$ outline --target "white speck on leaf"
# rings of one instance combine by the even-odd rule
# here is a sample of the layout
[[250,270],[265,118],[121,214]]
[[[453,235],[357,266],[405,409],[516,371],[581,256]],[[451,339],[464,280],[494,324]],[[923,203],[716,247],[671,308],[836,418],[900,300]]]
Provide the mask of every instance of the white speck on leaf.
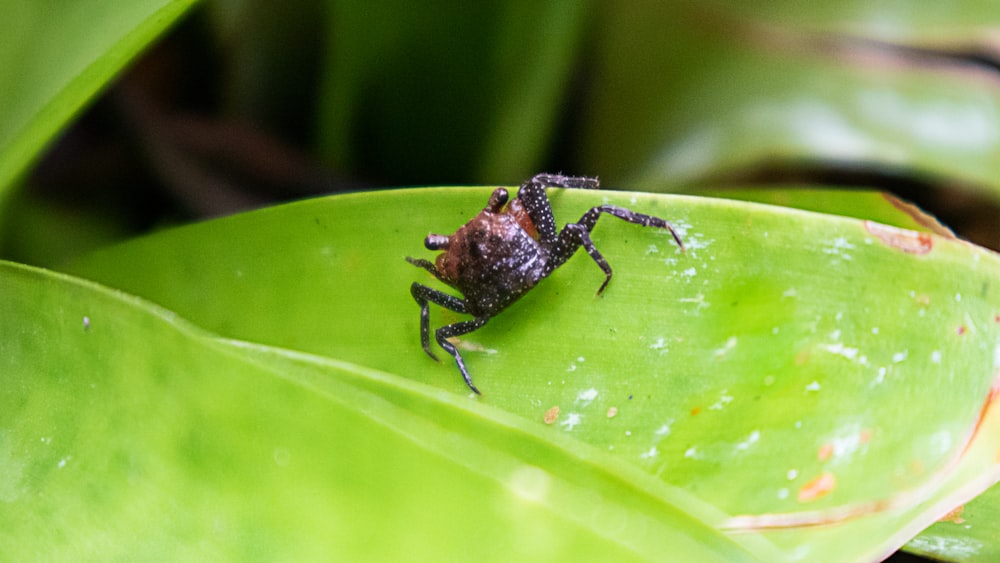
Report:
[[686,303],[693,303],[697,305],[697,309],[706,308],[711,304],[705,301],[705,297],[704,294],[699,294],[694,297],[680,298],[677,302]]
[[670,435],[671,431],[671,426],[674,421],[672,418],[670,421],[660,426],[654,433],[658,436],[665,437]]
[[656,245],[652,244],[651,243],[648,247],[646,254],[652,254],[659,253],[659,249]]
[[882,384],[888,371],[886,367],[880,367],[878,370],[877,375],[873,382],[874,385]]
[[850,347],[846,347],[840,342],[823,347],[828,351],[833,354],[842,356],[847,359],[852,360],[856,358],[859,351],[857,348]]
[[945,537],[923,533],[910,541],[909,545],[918,550],[933,554],[944,556],[949,559],[959,560],[968,559],[976,555],[981,551],[983,544],[975,539],[969,538]]
[[697,459],[701,456],[697,451],[696,447],[692,446],[684,452],[684,457],[690,459]]
[[724,389],[718,401],[713,404],[709,406],[709,410],[714,410],[718,411],[722,410],[729,404],[734,400],[734,397],[728,394],[728,390]]
[[658,456],[658,451],[656,446],[652,446],[647,452],[640,454],[640,459],[649,459]]
[[576,413],[569,413],[566,417],[560,424],[565,427],[567,431],[572,431],[576,426],[580,424],[582,419],[580,414]]
[[820,383],[817,381],[813,381],[805,387],[806,392],[807,391],[818,391],[822,388],[821,387]]
[[592,402],[598,395],[598,391],[594,388],[590,388],[579,393],[576,399],[576,402],[582,402],[585,406]]
[[793,287],[788,289],[783,292],[782,297],[785,298],[793,298],[797,297],[797,292],[796,288]]
[[782,488],[777,491],[777,498],[782,500],[787,498],[789,495],[789,490],[786,488]]
[[796,479],[798,475],[798,471],[795,469],[789,469],[786,475],[787,479],[791,481],[792,480]]
[[830,245],[822,249],[825,254],[837,256],[839,258],[850,261],[854,258],[846,251],[852,250],[856,247],[843,237],[837,237],[832,241]]
[[760,433],[758,430],[754,430],[747,438],[747,439],[737,444],[736,447],[739,450],[746,450],[755,443],[759,441],[760,437]]
[[937,350],[933,350],[931,354],[930,360],[931,362],[936,364],[940,364],[942,360],[942,355],[941,351]]
[[737,337],[731,336],[723,347],[716,349],[714,353],[715,357],[720,357],[726,354],[736,347],[738,342]]
[[850,461],[849,457],[865,446],[866,442],[864,434],[857,425],[851,425],[842,429],[838,435],[831,437],[827,443],[832,446],[831,457],[836,459],[840,462],[846,462]]
[[895,363],[899,363],[905,361],[908,355],[908,350],[904,350],[904,351],[893,354],[892,361]]

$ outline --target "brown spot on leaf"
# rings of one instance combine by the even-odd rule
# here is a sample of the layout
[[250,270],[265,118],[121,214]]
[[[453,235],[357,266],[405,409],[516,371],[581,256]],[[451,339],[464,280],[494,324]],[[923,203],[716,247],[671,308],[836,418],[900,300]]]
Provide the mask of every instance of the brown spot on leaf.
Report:
[[819,449],[817,454],[817,458],[821,461],[825,461],[829,459],[833,456],[834,451],[834,447],[832,443],[827,443],[822,445]]
[[961,524],[965,522],[965,521],[961,516],[964,510],[964,505],[959,505],[938,519],[939,522],[949,522],[957,524]]
[[836,480],[832,473],[826,472],[805,484],[799,491],[797,498],[801,502],[807,502],[815,500],[825,496],[831,492],[835,488]]
[[545,412],[543,419],[546,424],[553,424],[557,420],[560,410],[559,406],[553,406]]
[[932,216],[922,210],[914,204],[904,201],[888,193],[883,193],[882,196],[894,206],[901,211],[909,215],[916,223],[934,233],[945,237],[955,239],[956,237],[953,231]]
[[966,334],[968,330],[966,326],[964,325],[960,325],[957,330],[957,335],[961,336]]
[[933,247],[933,239],[931,234],[904,229],[866,220],[864,224],[867,231],[878,238],[885,245],[907,253],[920,255],[930,252]]
[[866,444],[870,441],[872,433],[870,429],[862,429],[859,435],[859,443]]
[[696,416],[701,413],[701,408],[700,406],[696,406],[692,408],[690,412],[691,416]]
[[607,416],[608,418],[612,418],[617,415],[618,409],[615,407],[610,407],[607,412]]

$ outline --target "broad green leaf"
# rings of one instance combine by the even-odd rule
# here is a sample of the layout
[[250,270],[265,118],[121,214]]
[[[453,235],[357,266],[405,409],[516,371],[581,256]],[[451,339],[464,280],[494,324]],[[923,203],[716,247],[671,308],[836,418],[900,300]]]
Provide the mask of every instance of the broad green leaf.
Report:
[[0,196],[25,169],[43,147],[87,101],[133,58],[191,6],[195,0],[142,0],[126,2],[110,2],[103,0],[83,0],[71,2],[8,0],[3,3],[3,17],[0,23],[0,98],[0,189]]
[[[0,500],[0,553],[4,559],[307,560],[535,560],[596,559],[754,560],[750,553],[701,521],[722,516],[680,492],[560,435],[538,436],[531,424],[486,406],[358,366],[212,337],[167,312],[120,293],[40,270],[0,262],[0,374]],[[749,541],[762,561],[782,556],[762,541]]]
[[[756,25],[735,19],[724,25],[687,4],[646,2],[641,7],[613,5],[601,25],[595,82],[618,87],[597,89],[587,110],[580,161],[601,171],[606,178],[652,189],[707,181],[764,167],[787,169],[813,165],[886,172],[986,189],[996,198],[1000,173],[995,156],[1000,146],[1000,91],[981,68],[944,58],[935,62],[901,53],[879,51],[860,40],[853,42],[801,30]],[[986,21],[998,19],[1000,11],[995,10],[978,15]]]
[[[594,241],[616,271],[604,297],[593,296],[602,274],[583,252],[482,330],[461,339],[460,346],[486,402],[535,422],[559,406],[558,419],[543,432],[568,434],[689,491],[733,516],[730,528],[754,531],[772,525],[794,529],[776,534],[774,541],[798,556],[850,560],[895,548],[951,507],[989,486],[990,479],[955,493],[949,480],[959,470],[990,477],[994,455],[976,431],[994,380],[1000,347],[1000,262],[994,254],[959,240],[864,221],[733,201],[631,193],[551,191],[559,221],[574,219],[589,207],[606,201],[668,218],[679,228],[688,252],[680,254],[667,234],[604,218],[594,233]],[[173,230],[92,255],[70,270],[153,300],[219,334],[335,358],[468,394],[452,362],[433,363],[418,344],[417,309],[407,290],[413,280],[434,285],[429,275],[406,264],[404,256],[431,256],[420,245],[427,232],[450,233],[484,206],[489,190],[449,188],[359,194],[313,200]],[[461,319],[460,315],[432,311],[433,326]],[[865,542],[852,535],[871,526],[881,531]],[[815,523],[840,523],[816,535]]]

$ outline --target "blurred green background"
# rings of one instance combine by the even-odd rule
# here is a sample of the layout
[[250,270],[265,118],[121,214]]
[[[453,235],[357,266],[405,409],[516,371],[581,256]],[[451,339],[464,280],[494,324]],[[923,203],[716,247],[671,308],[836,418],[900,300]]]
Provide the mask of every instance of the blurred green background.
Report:
[[[0,220],[0,255],[31,264],[51,264],[106,242],[164,226],[319,194],[391,186],[463,184],[514,185],[540,170],[600,176],[605,187],[696,192],[701,188],[786,184],[880,189],[911,199],[968,238],[995,249],[1000,243],[996,222],[1000,136],[995,48],[990,35],[1000,17],[991,2],[830,2],[816,7],[790,1],[757,2],[752,10],[736,2],[575,1],[477,3],[383,1],[372,4],[342,0],[298,0],[281,4],[249,0],[219,0],[197,4],[92,101],[36,162],[9,163],[1,180],[19,179]],[[0,143],[17,137],[16,122],[0,131]]]

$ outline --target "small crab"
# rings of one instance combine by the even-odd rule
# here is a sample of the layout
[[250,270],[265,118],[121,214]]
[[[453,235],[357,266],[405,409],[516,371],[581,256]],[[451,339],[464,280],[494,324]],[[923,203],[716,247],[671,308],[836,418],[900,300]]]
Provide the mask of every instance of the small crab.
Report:
[[679,235],[666,220],[610,205],[594,206],[575,223],[568,223],[558,232],[545,187],[596,189],[599,185],[597,178],[538,174],[523,184],[512,202],[505,188],[495,188],[485,209],[450,236],[429,234],[424,243],[428,250],[443,250],[434,263],[423,259],[405,258],[408,262],[433,274],[437,279],[461,292],[465,298],[459,298],[415,282],[411,286],[411,293],[420,307],[420,333],[422,348],[432,359],[439,360],[430,349],[429,326],[429,302],[459,313],[472,315],[473,319],[444,326],[435,331],[436,342],[455,359],[465,382],[474,393],[481,394],[472,381],[461,355],[449,338],[460,336],[481,328],[494,316],[520,298],[564,263],[582,246],[606,275],[596,294],[601,295],[612,278],[612,269],[593,244],[590,234],[600,216],[605,213],[634,224],[667,229],[683,252],[684,247]]

